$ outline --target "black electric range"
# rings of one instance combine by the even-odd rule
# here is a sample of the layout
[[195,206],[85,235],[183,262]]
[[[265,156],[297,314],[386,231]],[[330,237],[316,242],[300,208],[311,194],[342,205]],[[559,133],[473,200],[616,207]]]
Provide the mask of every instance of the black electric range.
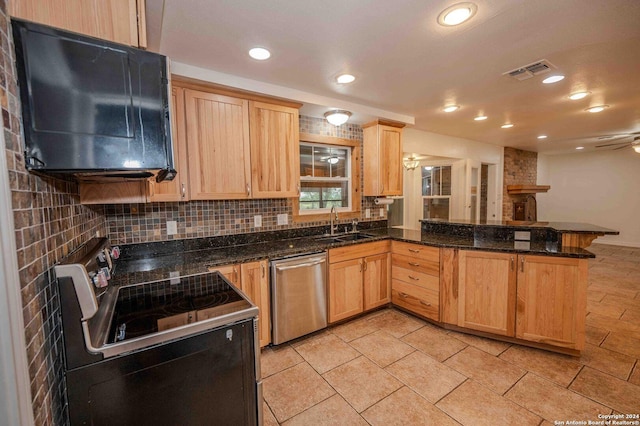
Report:
[[[69,419],[72,424],[108,425],[113,424],[160,425],[189,424],[216,424],[253,425],[261,423],[262,406],[257,315],[259,309],[217,271],[147,282],[136,283],[137,271],[127,271],[123,280],[118,280],[118,260],[112,257],[114,250],[105,238],[93,240],[56,266],[61,310]],[[127,282],[127,285],[113,285],[113,282]]]

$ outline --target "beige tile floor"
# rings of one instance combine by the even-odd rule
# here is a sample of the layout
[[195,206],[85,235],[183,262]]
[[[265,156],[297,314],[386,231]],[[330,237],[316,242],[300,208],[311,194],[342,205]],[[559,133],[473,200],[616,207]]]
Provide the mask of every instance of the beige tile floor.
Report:
[[284,345],[263,350],[261,359],[264,382],[264,425],[306,425],[548,425],[567,420],[596,421],[601,414],[640,414],[640,253],[639,249],[594,244],[590,248],[598,257],[590,261],[588,294],[587,345],[580,358],[567,356],[444,330],[395,309],[385,309]]

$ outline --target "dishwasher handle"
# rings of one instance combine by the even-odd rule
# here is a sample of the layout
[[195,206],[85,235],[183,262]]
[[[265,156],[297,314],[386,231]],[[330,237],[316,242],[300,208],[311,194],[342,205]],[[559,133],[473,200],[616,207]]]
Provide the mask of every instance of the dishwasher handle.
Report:
[[283,271],[301,268],[305,267],[309,267],[322,264],[326,262],[326,259],[317,259],[314,261],[307,262],[295,264],[289,264],[288,266],[284,266],[276,265],[275,268],[278,271]]

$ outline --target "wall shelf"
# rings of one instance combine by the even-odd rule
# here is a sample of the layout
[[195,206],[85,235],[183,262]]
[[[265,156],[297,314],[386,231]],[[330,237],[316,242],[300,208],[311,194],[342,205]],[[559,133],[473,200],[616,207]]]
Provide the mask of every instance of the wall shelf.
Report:
[[546,192],[550,189],[550,185],[507,185],[507,193],[512,195],[519,194],[527,194],[542,193]]

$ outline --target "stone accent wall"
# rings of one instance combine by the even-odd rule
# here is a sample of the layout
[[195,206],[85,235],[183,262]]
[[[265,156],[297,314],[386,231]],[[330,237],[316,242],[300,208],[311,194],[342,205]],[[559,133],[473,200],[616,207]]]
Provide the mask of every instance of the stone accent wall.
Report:
[[507,185],[524,184],[529,184],[533,185],[537,184],[537,152],[526,151],[508,147],[504,147],[504,166],[503,189],[503,215],[502,220],[513,220],[513,202],[523,199],[523,195],[509,195],[506,190]]
[[[231,200],[136,204],[124,204],[106,205],[104,210],[108,225],[108,235],[112,243],[117,244],[133,243],[238,234],[252,232],[260,232],[325,225],[329,223],[328,215],[325,221],[294,223],[292,203],[291,199],[260,199],[258,200]],[[300,132],[317,134],[363,141],[363,134],[361,126],[353,124],[347,124],[337,127],[320,118],[300,116]],[[374,204],[375,197],[362,197],[360,222],[378,220],[386,218],[386,207],[383,216],[379,215],[380,208]],[[166,221],[177,221],[178,234],[169,236],[166,232]],[[277,225],[277,214],[288,214],[288,225]],[[262,227],[255,229],[253,215],[262,215]],[[371,218],[365,218],[365,212],[367,208],[371,209]],[[337,222],[350,223],[351,219]]]
[[20,122],[21,113],[14,68],[14,54],[9,19],[6,12],[6,1],[0,0],[0,96],[5,142],[4,153],[6,157],[12,200],[20,282],[14,284],[21,286],[23,313],[35,425],[61,425],[66,423],[63,370],[61,325],[58,320],[59,308],[55,279],[52,268],[56,262],[99,232],[104,236],[106,229],[106,223],[102,215],[102,207],[94,209],[80,205],[77,184],[37,175],[26,172],[23,154],[23,135]]

